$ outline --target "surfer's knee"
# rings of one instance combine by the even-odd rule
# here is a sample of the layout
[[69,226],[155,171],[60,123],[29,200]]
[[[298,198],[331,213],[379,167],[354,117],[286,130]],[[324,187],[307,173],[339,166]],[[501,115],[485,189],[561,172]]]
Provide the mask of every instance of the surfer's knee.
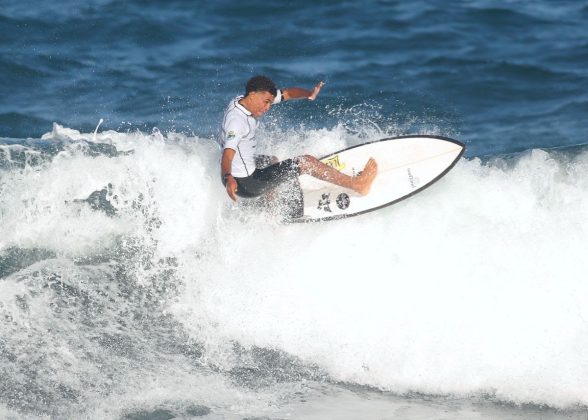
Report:
[[310,173],[315,167],[316,166],[316,162],[320,162],[314,157],[309,155],[303,155],[295,158],[296,162],[302,173]]

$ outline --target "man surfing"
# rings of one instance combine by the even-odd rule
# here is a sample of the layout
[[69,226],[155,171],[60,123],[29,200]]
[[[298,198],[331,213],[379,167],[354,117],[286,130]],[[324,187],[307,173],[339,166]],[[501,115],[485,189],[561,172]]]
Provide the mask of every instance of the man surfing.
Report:
[[237,196],[251,198],[265,194],[281,184],[304,174],[350,189],[361,195],[368,194],[373,181],[377,174],[377,162],[371,157],[361,172],[355,176],[346,175],[308,155],[300,156],[271,164],[262,168],[263,164],[270,163],[268,157],[262,158],[255,153],[257,143],[255,135],[261,117],[268,112],[272,105],[294,99],[302,99],[315,100],[324,83],[320,82],[311,90],[295,87],[278,90],[272,80],[264,76],[256,76],[247,81],[245,95],[234,98],[226,109],[222,122],[221,141],[222,150],[221,165],[221,176],[228,195],[232,200],[237,201]]

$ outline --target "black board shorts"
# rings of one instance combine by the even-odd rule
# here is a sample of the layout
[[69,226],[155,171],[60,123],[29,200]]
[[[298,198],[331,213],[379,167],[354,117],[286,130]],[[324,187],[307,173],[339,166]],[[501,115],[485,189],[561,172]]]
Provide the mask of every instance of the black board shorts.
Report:
[[292,159],[288,159],[271,165],[271,157],[263,155],[259,155],[256,160],[256,165],[257,169],[248,177],[235,177],[237,184],[237,195],[244,198],[251,198],[260,196],[286,182],[296,180],[300,174],[300,170],[297,158]]

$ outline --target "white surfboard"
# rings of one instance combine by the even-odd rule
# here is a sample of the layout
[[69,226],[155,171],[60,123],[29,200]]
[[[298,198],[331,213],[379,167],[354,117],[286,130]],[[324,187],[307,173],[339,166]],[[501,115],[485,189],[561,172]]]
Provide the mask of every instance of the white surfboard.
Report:
[[331,220],[353,216],[375,210],[395,203],[418,193],[444,176],[457,162],[466,150],[464,144],[450,138],[435,136],[423,135],[419,136],[406,136],[384,139],[374,142],[351,147],[319,159],[323,162],[348,175],[355,175],[362,170],[369,158],[373,157],[378,165],[378,173],[371,187],[369,194],[362,196],[351,190],[304,175],[299,178],[303,194],[304,212],[302,216],[288,221],[293,222],[310,222]]

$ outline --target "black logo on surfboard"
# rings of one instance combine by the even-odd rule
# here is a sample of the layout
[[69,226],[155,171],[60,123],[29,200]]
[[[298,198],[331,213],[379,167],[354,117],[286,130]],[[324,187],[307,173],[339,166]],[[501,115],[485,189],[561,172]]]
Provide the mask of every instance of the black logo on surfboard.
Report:
[[336,199],[336,203],[339,209],[344,210],[348,208],[350,204],[350,198],[346,193],[342,193],[338,195]]
[[331,204],[330,197],[330,193],[325,193],[321,195],[321,198],[318,203],[318,209],[328,212],[332,212],[330,208],[330,202]]
[[410,186],[414,189],[418,187],[419,186],[421,182],[419,178],[413,175],[410,168],[407,168],[407,173]]

